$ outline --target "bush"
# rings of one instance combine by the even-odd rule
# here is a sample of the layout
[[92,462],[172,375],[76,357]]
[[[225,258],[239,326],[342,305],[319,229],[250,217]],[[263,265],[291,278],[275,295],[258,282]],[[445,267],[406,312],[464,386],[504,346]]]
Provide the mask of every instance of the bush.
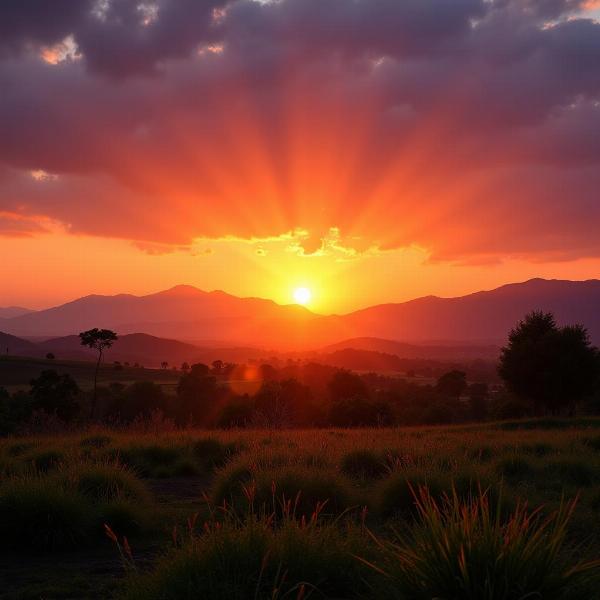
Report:
[[214,504],[220,505],[224,502],[232,502],[236,499],[240,499],[243,495],[243,490],[242,486],[247,484],[253,479],[253,472],[247,464],[240,462],[228,465],[223,469],[217,472],[212,488],[211,497]]
[[135,446],[124,449],[117,453],[118,458],[125,464],[131,467],[141,476],[147,477],[152,476],[161,476],[166,477],[171,475],[173,466],[184,453],[182,448],[170,447],[172,446],[155,444],[147,446]]
[[90,513],[84,498],[77,494],[68,492],[56,482],[40,477],[9,480],[0,487],[0,535],[3,545],[10,548],[42,550],[51,550],[75,547],[87,537],[90,525]]
[[227,521],[219,527],[212,527],[185,547],[174,552],[163,560],[152,573],[145,575],[134,575],[129,581],[124,597],[129,600],[152,598],[171,600],[194,598],[208,598],[212,600],[245,600],[251,598],[298,598],[311,596],[341,598],[364,596],[368,591],[368,578],[372,576],[368,568],[353,557],[357,554],[368,554],[365,541],[357,534],[346,533],[330,525],[309,524],[304,526],[288,520],[274,528],[269,520],[251,519],[242,524]]
[[560,506],[559,510],[544,520],[539,512],[528,513],[524,506],[518,506],[508,520],[502,520],[497,512],[491,511],[485,493],[464,504],[455,494],[442,502],[437,501],[426,488],[421,488],[415,499],[418,511],[418,520],[407,537],[399,537],[393,542],[382,542],[383,560],[378,566],[390,579],[382,588],[378,598],[405,598],[428,600],[432,598],[459,598],[467,600],[488,600],[536,597],[547,599],[590,597],[592,577],[597,576],[600,562],[570,566],[563,562],[561,551],[564,544],[568,520],[573,510],[574,504]]
[[239,465],[220,474],[215,483],[212,496],[214,503],[220,505],[225,502],[233,505],[234,509],[240,513],[256,511],[281,515],[285,513],[295,517],[310,517],[318,503],[325,503],[325,514],[339,514],[351,505],[351,494],[346,483],[333,471],[312,469],[301,465],[274,467],[258,470],[251,470],[243,466]]
[[104,526],[108,525],[117,535],[126,536],[138,535],[143,531],[148,524],[150,520],[145,506],[135,503],[130,500],[118,499],[110,502],[103,502],[98,506],[96,520],[96,533],[100,536],[104,536],[105,531]]
[[348,476],[363,479],[375,479],[383,476],[390,471],[383,458],[371,450],[356,450],[348,453],[343,456],[341,462],[341,471]]
[[426,484],[429,490],[438,498],[444,492],[444,486],[440,477],[428,477],[424,472],[408,471],[396,473],[381,482],[376,492],[377,504],[377,510],[383,517],[400,517],[404,518],[417,515],[417,508],[413,491]]
[[233,446],[224,444],[215,438],[203,438],[196,441],[193,448],[194,454],[205,469],[212,470],[223,466],[233,453]]
[[149,493],[144,484],[127,468],[117,464],[113,465],[107,464],[85,464],[70,471],[67,476],[79,493],[95,502],[117,500],[128,500],[143,504],[149,500]]

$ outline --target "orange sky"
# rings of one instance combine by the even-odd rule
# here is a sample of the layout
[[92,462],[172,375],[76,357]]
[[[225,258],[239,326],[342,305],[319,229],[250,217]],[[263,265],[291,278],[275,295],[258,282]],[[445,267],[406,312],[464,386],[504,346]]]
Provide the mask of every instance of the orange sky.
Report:
[[305,286],[312,290],[314,298],[308,307],[317,312],[345,312],[372,304],[391,301],[401,301],[432,293],[447,296],[458,295],[536,276],[581,279],[596,277],[600,273],[598,260],[536,263],[510,260],[500,264],[463,266],[446,263],[428,263],[426,252],[416,249],[398,250],[350,259],[339,258],[334,255],[302,256],[290,252],[288,242],[253,243],[229,241],[198,242],[197,250],[154,255],[141,251],[128,242],[103,238],[54,233],[30,237],[0,238],[0,255],[19,258],[3,262],[3,279],[13,283],[2,290],[1,304],[41,308],[61,303],[89,293],[111,294],[125,292],[137,294],[151,293],[181,283],[188,283],[205,290],[222,289],[236,295],[268,297],[280,303],[291,303],[294,287]]
[[211,4],[162,0],[146,3],[122,2],[67,3],[49,19],[42,4],[0,3],[0,278],[0,304],[41,308],[91,293],[150,293],[182,283],[289,303],[297,286],[312,289],[312,310],[328,313],[431,294],[458,295],[536,276],[577,279],[600,276],[600,143],[600,26],[597,0],[506,2],[479,0],[392,2],[388,0],[283,0],[273,2],[214,0]]

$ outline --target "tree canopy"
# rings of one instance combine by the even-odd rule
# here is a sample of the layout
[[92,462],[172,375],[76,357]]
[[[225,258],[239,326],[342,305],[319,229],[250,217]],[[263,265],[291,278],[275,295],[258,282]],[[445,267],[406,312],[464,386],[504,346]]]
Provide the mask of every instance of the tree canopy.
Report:
[[572,413],[577,403],[593,392],[600,374],[600,356],[597,348],[592,346],[586,329],[580,325],[558,327],[552,313],[539,311],[530,312],[510,333],[507,346],[502,349],[499,367],[499,373],[509,390],[519,397],[527,400],[532,404],[536,415],[545,410],[554,414],[566,409]]

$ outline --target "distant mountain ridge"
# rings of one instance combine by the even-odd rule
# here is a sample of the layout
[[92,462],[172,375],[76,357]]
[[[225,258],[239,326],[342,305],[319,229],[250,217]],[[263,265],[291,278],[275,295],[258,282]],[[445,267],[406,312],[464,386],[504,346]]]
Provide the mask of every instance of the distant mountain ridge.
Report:
[[[17,336],[67,336],[92,327],[106,327],[114,329],[121,335],[141,332],[158,337],[182,340],[214,340],[229,346],[250,346],[280,350],[313,350],[345,340],[362,339],[362,350],[366,339],[380,338],[379,347],[371,350],[385,352],[385,340],[395,345],[393,354],[416,351],[410,345],[428,345],[430,351],[444,353],[443,345],[462,346],[465,352],[471,344],[478,347],[487,346],[489,352],[504,342],[510,329],[528,312],[536,309],[554,312],[559,323],[580,323],[587,327],[594,342],[600,345],[600,280],[576,281],[533,279],[522,283],[508,284],[489,291],[482,291],[455,298],[424,297],[406,302],[377,305],[342,315],[317,315],[298,305],[279,305],[272,301],[258,298],[239,298],[221,291],[205,292],[191,286],[177,286],[168,290],[144,296],[125,294],[113,296],[87,296],[59,306],[2,320],[0,329]],[[402,348],[398,342],[408,345]]]
[[[111,348],[105,351],[104,360],[108,363],[118,361],[158,368],[163,362],[167,361],[170,367],[176,366],[179,368],[183,362],[193,363],[200,362],[208,364],[217,359],[232,362],[245,362],[250,358],[267,358],[267,353],[258,349],[238,347],[202,347],[175,340],[161,338],[142,333],[121,335]],[[7,334],[0,332],[0,355],[7,355],[37,358],[43,358],[49,353],[62,360],[71,360],[94,361],[97,356],[96,352],[82,346],[78,335],[73,335],[55,338],[35,343]]]
[[0,307],[0,319],[7,319],[23,315],[34,312],[33,310],[26,308],[18,306],[8,306],[6,307]]

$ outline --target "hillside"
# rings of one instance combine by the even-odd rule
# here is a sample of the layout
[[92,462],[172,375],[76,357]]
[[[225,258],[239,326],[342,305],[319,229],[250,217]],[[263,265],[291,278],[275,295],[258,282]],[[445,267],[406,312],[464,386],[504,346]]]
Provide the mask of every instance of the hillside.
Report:
[[330,350],[344,349],[339,340],[353,340],[362,349],[384,352],[406,357],[427,354],[446,359],[465,358],[483,353],[490,358],[505,340],[510,328],[529,311],[537,309],[553,312],[559,323],[580,323],[587,327],[594,342],[600,344],[600,280],[570,281],[534,279],[523,283],[509,284],[490,291],[483,291],[456,298],[425,297],[406,302],[373,306],[344,315],[319,316],[298,305],[279,305],[272,301],[256,298],[239,298],[220,291],[206,292],[190,286],[178,286],[166,291],[148,295],[87,296],[60,306],[3,320],[2,330],[18,336],[67,336],[92,327],[109,327],[121,335],[141,332],[158,337],[183,340],[200,340],[196,345],[209,346],[201,340],[214,340],[211,345],[247,346],[288,350],[314,350],[330,344],[337,345]]
[[7,319],[16,317],[28,314],[35,311],[26,308],[15,306],[10,306],[8,307],[0,307],[0,319]]
[[374,337],[414,342],[433,342],[437,340],[496,344],[503,343],[509,331],[526,313],[536,309],[553,312],[559,323],[580,323],[587,327],[594,342],[600,344],[600,280],[574,281],[534,279],[523,283],[509,284],[490,291],[483,291],[456,298],[442,298],[430,296],[403,303],[378,305],[345,315],[342,319],[348,329]]
[[279,305],[270,300],[255,298],[239,298],[221,291],[206,292],[190,286],[177,286],[169,290],[144,296],[124,294],[112,296],[87,296],[59,306],[5,320],[2,324],[3,330],[19,336],[63,336],[94,327],[112,328],[122,334],[141,332],[157,336],[184,339],[248,340],[255,342],[258,336],[261,340],[276,339],[295,327],[302,336],[301,323],[316,316],[298,305]]
[[6,333],[0,332],[0,355],[34,356],[38,356],[41,355],[39,347],[35,344],[31,342]]
[[426,344],[410,344],[387,339],[368,337],[347,339],[324,347],[319,352],[326,353],[332,353],[348,349],[374,352],[396,356],[403,359],[455,360],[474,359],[481,359],[496,360],[500,350],[500,346],[491,344],[483,345],[452,343],[434,345]]

